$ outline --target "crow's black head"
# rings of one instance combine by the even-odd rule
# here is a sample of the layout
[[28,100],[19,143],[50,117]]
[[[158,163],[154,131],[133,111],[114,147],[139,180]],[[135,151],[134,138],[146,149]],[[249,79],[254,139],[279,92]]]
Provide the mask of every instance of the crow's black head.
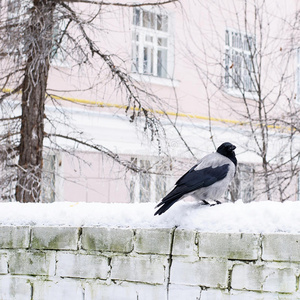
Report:
[[225,142],[218,147],[217,152],[227,157],[236,165],[237,165],[237,161],[234,150],[236,149],[236,146],[228,142]]

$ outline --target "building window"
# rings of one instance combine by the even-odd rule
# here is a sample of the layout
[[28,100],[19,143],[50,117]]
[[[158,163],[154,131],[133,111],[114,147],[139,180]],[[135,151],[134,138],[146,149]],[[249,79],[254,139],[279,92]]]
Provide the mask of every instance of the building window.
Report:
[[[18,58],[19,59],[26,59],[26,52],[27,44],[32,42],[30,40],[24,40],[29,38],[24,34],[22,27],[27,26],[29,24],[28,20],[31,16],[32,1],[28,0],[9,0],[7,3],[7,18],[6,22],[7,34],[8,54],[14,55],[16,62]],[[61,13],[54,11],[53,21],[52,36],[52,47],[50,55],[51,63],[63,65],[67,64],[66,63],[66,57],[67,35],[66,37],[67,23],[66,19]]]
[[153,11],[149,11],[139,8],[133,8],[133,21],[132,44],[132,72],[164,78],[169,78],[171,73],[170,70],[170,49],[169,16],[165,11],[157,13]]
[[43,202],[53,202],[55,201],[56,179],[56,172],[57,158],[55,154],[46,154],[45,156],[44,154],[43,167],[42,179],[41,200]]
[[141,168],[150,172],[141,172],[132,177],[130,184],[130,202],[139,202],[143,203],[148,202],[158,202],[161,198],[165,196],[167,192],[167,181],[171,171],[171,164],[169,160],[164,161],[158,160],[160,161],[151,160],[144,158],[131,157],[131,162]]
[[3,40],[5,40],[6,45],[7,49],[7,54],[14,56],[15,62],[20,62],[24,57],[24,45],[26,44],[24,31],[21,27],[27,22],[30,15],[29,12],[32,6],[31,0],[9,0],[6,2],[7,14],[6,25],[6,29],[7,33]]
[[255,42],[255,40],[252,36],[238,32],[230,30],[225,30],[225,75],[224,84],[227,89],[236,90],[243,92],[254,92],[254,80],[253,76],[254,72],[254,61],[253,57]]
[[61,65],[66,65],[66,61],[67,57],[66,53],[67,43],[67,33],[66,33],[68,25],[67,21],[62,14],[55,11],[54,14],[53,36],[52,43],[52,49],[50,57],[51,57],[51,62],[52,64]]
[[227,193],[226,198],[233,202],[237,201],[238,199],[242,199],[245,204],[254,200],[254,188],[255,174],[255,170],[254,165],[250,164],[248,164],[238,163],[236,174],[230,188]]

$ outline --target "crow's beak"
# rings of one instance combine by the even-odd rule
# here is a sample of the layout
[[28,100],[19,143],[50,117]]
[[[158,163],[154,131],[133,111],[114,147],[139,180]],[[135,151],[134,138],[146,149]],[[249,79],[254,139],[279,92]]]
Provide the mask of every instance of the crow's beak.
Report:
[[230,149],[232,151],[236,149],[236,146],[234,145],[232,145]]

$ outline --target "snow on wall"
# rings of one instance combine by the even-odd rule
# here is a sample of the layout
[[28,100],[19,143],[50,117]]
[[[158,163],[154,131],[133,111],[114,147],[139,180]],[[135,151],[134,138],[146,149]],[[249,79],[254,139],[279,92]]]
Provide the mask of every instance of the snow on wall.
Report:
[[164,300],[253,299],[300,299],[300,202],[288,202],[230,203],[210,207],[188,202],[181,201],[161,216],[153,216],[155,203],[140,204],[74,203],[68,202],[45,204],[0,203],[0,300],[18,299],[25,300],[71,299],[76,300],[147,300],[160,299]]
[[49,300],[57,299],[88,300],[127,300],[140,299],[144,300],[163,299],[167,300],[206,299],[299,299],[300,234],[274,233],[232,233],[200,232],[196,230],[175,228],[116,228],[89,226],[78,227],[68,226],[31,226],[27,225],[17,226],[0,226],[0,299]]
[[234,203],[227,203],[210,207],[206,205],[200,205],[194,202],[189,202],[179,201],[161,216],[154,216],[155,208],[156,203],[137,203],[133,204],[121,203],[106,203],[58,202],[46,204],[44,203],[0,203],[0,225],[23,225],[52,226],[59,225],[80,227],[87,226],[146,228],[170,228],[177,227],[183,229],[196,229],[202,232],[216,232],[269,233],[279,232],[294,233],[300,233],[300,201],[287,201],[283,203],[266,201],[258,202],[253,202],[245,204],[241,201]]

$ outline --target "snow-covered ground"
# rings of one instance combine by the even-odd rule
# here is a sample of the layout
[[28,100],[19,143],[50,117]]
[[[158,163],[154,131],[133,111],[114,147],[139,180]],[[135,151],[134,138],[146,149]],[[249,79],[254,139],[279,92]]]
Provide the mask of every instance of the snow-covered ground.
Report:
[[146,228],[160,227],[165,228],[177,226],[181,228],[196,229],[200,231],[215,232],[249,232],[262,233],[277,232],[300,233],[300,202],[287,202],[283,203],[273,202],[256,202],[245,204],[240,201],[234,203],[227,203],[210,207],[188,202],[180,201],[174,205],[171,209],[161,216],[154,216],[154,208],[155,204],[151,203],[142,204],[94,203],[83,203],[61,202],[46,204],[42,204],[0,203],[0,225],[26,225],[49,226],[54,225],[77,226],[90,226],[94,225],[98,226],[119,227]]

